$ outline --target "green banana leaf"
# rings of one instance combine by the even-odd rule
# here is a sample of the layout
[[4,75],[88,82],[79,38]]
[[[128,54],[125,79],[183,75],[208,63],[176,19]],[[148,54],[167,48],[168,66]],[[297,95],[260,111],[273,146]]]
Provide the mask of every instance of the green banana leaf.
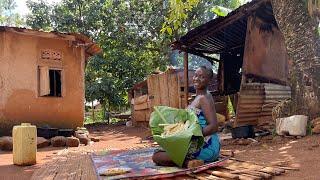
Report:
[[[164,106],[155,106],[154,111],[151,115],[149,124],[153,135],[154,140],[165,150],[174,163],[181,167],[182,167],[184,161],[191,143],[191,138],[197,140],[197,148],[200,149],[204,142],[204,138],[202,134],[202,129],[198,122],[197,117],[195,113],[189,110],[182,109],[178,109]],[[188,129],[169,136],[163,137],[160,135],[164,132],[163,127],[158,124],[173,124],[182,121],[184,122],[188,120],[190,121],[190,125]]]

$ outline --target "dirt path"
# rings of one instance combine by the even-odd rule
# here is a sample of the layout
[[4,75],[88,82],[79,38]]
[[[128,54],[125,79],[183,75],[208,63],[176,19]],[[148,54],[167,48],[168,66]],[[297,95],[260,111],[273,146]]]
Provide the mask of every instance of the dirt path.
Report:
[[235,157],[244,160],[252,161],[264,164],[264,163],[269,164],[273,162],[282,161],[288,161],[290,166],[299,167],[299,171],[290,171],[283,176],[278,177],[274,179],[294,179],[299,180],[303,179],[310,180],[316,180],[320,179],[320,135],[314,135],[298,139],[294,139],[277,137],[272,140],[266,140],[262,140],[257,144],[253,144],[245,146],[233,145],[227,145],[223,147],[224,149],[235,150]]
[[[247,145],[236,145],[228,140],[222,142],[223,146],[222,149],[234,150],[236,158],[268,164],[275,161],[289,161],[290,164],[294,166],[300,167],[300,171],[291,171],[285,175],[275,179],[319,179],[320,173],[319,169],[320,167],[320,135],[315,135],[299,139],[292,139],[276,137],[274,140],[270,136],[258,141],[260,142]],[[97,151],[105,149],[132,149],[150,146],[150,142],[146,141],[146,137],[150,135],[149,131],[143,128],[130,128],[123,126],[102,126],[104,125],[88,128],[92,136],[100,138],[100,142],[95,143],[90,146],[81,146],[77,148],[68,148],[70,149],[47,147],[48,148],[39,149],[37,155],[37,166],[21,167],[12,165],[12,153],[8,152],[0,151],[0,180],[5,179],[30,179],[33,172],[43,164],[56,158],[63,155],[66,151],[79,152],[88,152]]]

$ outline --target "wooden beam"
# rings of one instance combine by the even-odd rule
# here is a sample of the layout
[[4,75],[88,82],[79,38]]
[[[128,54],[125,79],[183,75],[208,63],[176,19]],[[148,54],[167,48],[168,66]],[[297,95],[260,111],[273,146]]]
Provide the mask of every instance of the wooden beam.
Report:
[[176,49],[179,49],[185,52],[190,53],[195,55],[206,59],[207,59],[212,65],[215,60],[215,62],[219,62],[221,61],[217,59],[212,57],[207,56],[202,53],[199,52],[195,50],[183,48],[184,47],[180,47]]
[[184,93],[185,103],[185,109],[188,105],[188,94],[189,96],[188,91],[189,84],[188,69],[188,53],[186,52],[184,52],[184,74],[185,84],[184,91],[185,95]]
[[199,53],[195,51],[189,50],[185,50],[190,53],[206,59],[207,59],[212,65],[215,60],[215,62],[219,62],[221,61],[217,59],[212,57],[207,56],[201,53]]

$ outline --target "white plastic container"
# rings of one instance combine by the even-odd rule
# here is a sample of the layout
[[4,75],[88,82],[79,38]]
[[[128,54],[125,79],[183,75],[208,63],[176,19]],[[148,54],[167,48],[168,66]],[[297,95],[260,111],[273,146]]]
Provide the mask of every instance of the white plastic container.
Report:
[[28,165],[32,165],[36,164],[36,159],[37,145],[36,140],[37,142],[37,131],[36,126],[34,126],[29,123],[22,123],[21,125],[15,126],[14,125],[12,133],[13,139],[13,163],[16,165],[23,165],[21,166]]
[[306,131],[307,125],[308,117],[303,115],[295,115],[289,117],[276,119],[276,131],[278,135],[284,135],[288,134],[294,136],[304,136],[306,135]]

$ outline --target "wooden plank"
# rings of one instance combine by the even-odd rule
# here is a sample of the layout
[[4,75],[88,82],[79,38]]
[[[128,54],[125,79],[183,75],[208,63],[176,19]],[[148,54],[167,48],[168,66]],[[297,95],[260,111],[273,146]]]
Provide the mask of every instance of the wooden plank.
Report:
[[168,85],[169,99],[169,105],[170,107],[179,108],[179,92],[180,90],[178,80],[178,75],[175,73],[168,73],[168,81],[169,87]]
[[57,160],[55,160],[51,162],[43,165],[42,167],[34,172],[31,178],[31,180],[43,180],[41,179],[48,180],[53,179],[53,178],[55,174],[56,169],[58,168],[57,164],[59,164],[59,161]]
[[160,97],[161,105],[169,106],[169,100],[168,83],[168,78],[167,73],[161,73],[163,74],[159,74],[159,86],[160,94],[159,92]]
[[135,104],[134,106],[134,110],[142,110],[149,109],[150,105],[149,102],[145,102],[140,104]]
[[153,107],[159,105],[160,105],[159,87],[159,80],[158,75],[150,75],[147,80],[148,90],[149,100],[150,104],[148,113],[146,113],[147,115],[146,119],[148,119],[149,121],[150,115],[154,110]]
[[31,180],[50,180],[71,179],[80,179],[93,180],[97,179],[97,176],[93,167],[93,165],[89,155],[77,154],[79,155],[73,156],[61,157],[57,160],[52,162],[50,162],[42,166],[40,169],[36,170],[31,178]]
[[148,101],[148,95],[141,95],[143,96],[136,97],[135,96],[134,101],[135,106],[136,104],[140,104],[144,103]]
[[154,101],[153,106],[156,106],[161,105],[160,92],[160,82],[159,75],[153,75],[152,82],[152,84],[153,88],[154,88],[152,93],[154,97]]
[[146,114],[148,110],[137,110],[139,111],[134,111],[133,116],[134,121],[138,122],[141,121],[146,121]]

